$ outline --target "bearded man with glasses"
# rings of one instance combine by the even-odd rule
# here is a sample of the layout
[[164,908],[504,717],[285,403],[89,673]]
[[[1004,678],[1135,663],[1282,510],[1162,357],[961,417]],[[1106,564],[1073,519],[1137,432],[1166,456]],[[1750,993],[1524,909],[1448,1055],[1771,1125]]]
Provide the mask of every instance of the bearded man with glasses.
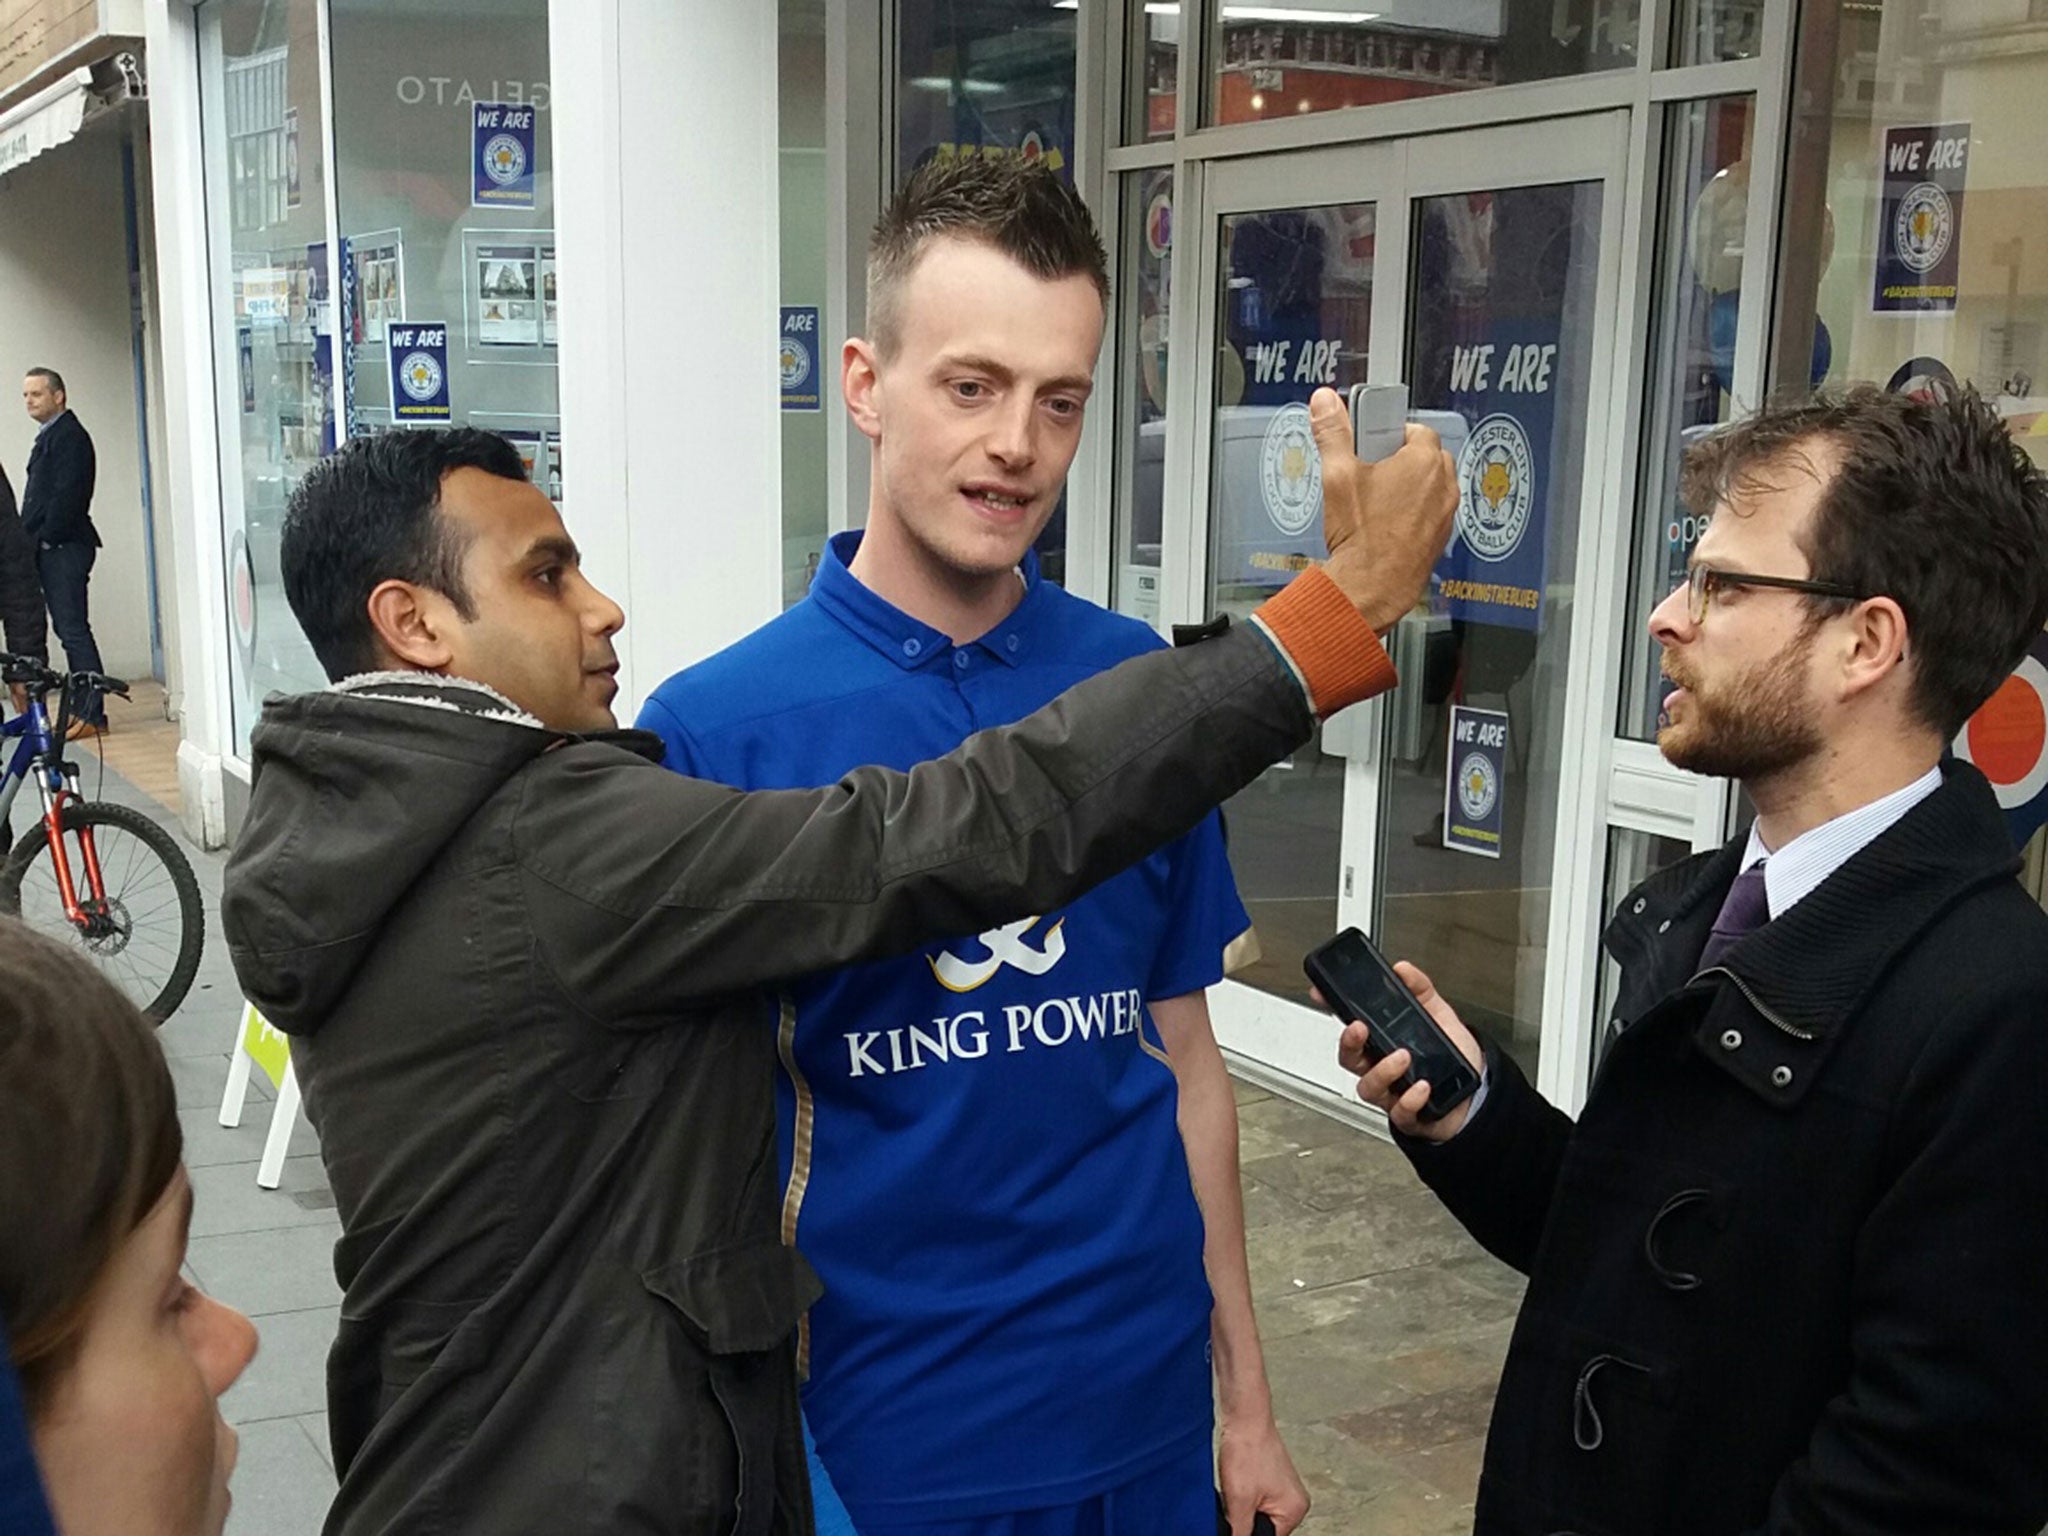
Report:
[[1485,1246],[1530,1277],[1496,1401],[1477,1500],[1475,1536],[1660,1532],[1667,1536],[2035,1536],[2048,1512],[2048,1112],[2048,916],[2013,878],[2020,866],[1990,786],[1945,749],[2048,621],[2048,481],[1982,400],[1917,401],[1866,390],[1770,410],[1692,448],[1685,470],[1689,505],[1712,516],[1688,576],[1649,620],[1671,682],[1658,744],[1675,765],[1741,781],[1758,815],[1728,846],[1661,872],[1625,897],[1605,940],[1621,970],[1609,1052],[1577,1124],[1536,1094],[1507,1055],[1476,1040],[1418,970],[1405,977],[1485,1076],[1483,1092],[1438,1121],[1419,1120],[1429,1085],[1398,1090],[1406,1052],[1369,1065],[1355,1024],[1341,1051],[1423,1179]]

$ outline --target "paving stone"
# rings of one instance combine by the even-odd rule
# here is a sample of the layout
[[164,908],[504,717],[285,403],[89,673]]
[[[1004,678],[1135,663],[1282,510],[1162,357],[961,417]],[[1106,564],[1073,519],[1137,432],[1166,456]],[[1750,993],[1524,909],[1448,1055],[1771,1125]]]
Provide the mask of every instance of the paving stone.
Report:
[[[221,1104],[228,1071],[228,1059],[224,1051],[212,1056],[190,1056],[170,1058],[167,1063],[176,1093],[176,1104],[180,1109],[205,1108],[217,1112]],[[268,1105],[276,1096],[268,1080],[259,1070],[251,1073],[248,1093],[243,1104],[243,1119],[257,1117],[267,1123]]]
[[1403,1461],[1404,1467],[1417,1478],[1453,1498],[1470,1502],[1475,1498],[1484,1455],[1485,1439],[1484,1434],[1421,1449]]
[[1239,1109],[1240,1162],[1251,1162],[1277,1154],[1339,1143],[1364,1133],[1334,1117],[1278,1097],[1272,1097]]
[[339,1305],[340,1293],[332,1272],[332,1250],[341,1228],[329,1212],[318,1225],[271,1231],[230,1233],[193,1239],[188,1246],[188,1264],[209,1294],[259,1320],[264,1314],[299,1311]]
[[326,1357],[338,1327],[339,1307],[325,1307],[301,1312],[272,1313],[256,1319],[260,1340],[258,1353],[220,1405],[225,1418],[234,1425],[324,1413]]
[[328,1413],[324,1411],[314,1414],[300,1415],[295,1420],[307,1434],[323,1464],[333,1471],[333,1463]]
[[[178,1114],[184,1137],[184,1162],[189,1170],[236,1163],[246,1163],[248,1179],[253,1184],[268,1133],[270,1107],[250,1101],[237,1128],[218,1125],[217,1104],[179,1109]],[[288,1159],[318,1155],[318,1138],[307,1118],[301,1113],[288,1144]]]
[[1389,1358],[1434,1344],[1441,1345],[1510,1326],[1517,1306],[1436,1265],[1422,1265],[1309,1290],[1258,1307],[1262,1337],[1337,1331],[1372,1337],[1381,1342]]
[[1255,1300],[1285,1299],[1307,1289],[1442,1260],[1470,1249],[1471,1240],[1428,1191],[1420,1190],[1385,1196],[1331,1213],[1303,1210],[1298,1216],[1265,1224],[1249,1259]]
[[329,1224],[335,1220],[333,1198],[318,1156],[286,1158],[277,1190],[265,1190],[256,1183],[256,1165],[231,1164],[189,1169],[195,1196],[191,1233],[195,1237]]
[[1497,1383],[1482,1381],[1449,1390],[1411,1397],[1379,1407],[1336,1418],[1331,1425],[1377,1455],[1401,1461],[1422,1449],[1485,1435]]
[[223,1536],[319,1536],[336,1487],[335,1474],[316,1451],[301,1424],[295,1418],[278,1418],[241,1426],[238,1464],[230,1485],[234,1501]]
[[1393,1147],[1367,1135],[1355,1133],[1347,1139],[1323,1145],[1307,1146],[1244,1163],[1245,1175],[1315,1211],[1333,1211],[1393,1193],[1404,1193],[1423,1188],[1405,1158]]

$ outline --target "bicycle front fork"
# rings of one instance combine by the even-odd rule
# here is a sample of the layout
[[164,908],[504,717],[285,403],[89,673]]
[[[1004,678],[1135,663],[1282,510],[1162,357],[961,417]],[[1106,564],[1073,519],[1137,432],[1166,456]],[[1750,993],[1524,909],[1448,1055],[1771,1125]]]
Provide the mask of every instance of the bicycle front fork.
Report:
[[73,875],[64,837],[63,814],[65,806],[77,797],[69,787],[51,791],[46,785],[42,790],[45,806],[44,819],[58,891],[68,922],[84,928],[107,911],[105,887],[92,829],[89,825],[81,825],[76,830],[88,894],[85,902],[81,901]]

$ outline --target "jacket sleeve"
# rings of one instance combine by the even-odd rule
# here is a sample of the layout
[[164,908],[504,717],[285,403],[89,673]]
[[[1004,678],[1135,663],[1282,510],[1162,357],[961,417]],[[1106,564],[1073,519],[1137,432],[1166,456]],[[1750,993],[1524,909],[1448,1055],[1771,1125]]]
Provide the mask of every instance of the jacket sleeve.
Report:
[[1934,1027],[1895,1115],[1896,1173],[1860,1233],[1849,1297],[1853,1307],[1847,1387],[1824,1408],[1804,1457],[1788,1468],[1774,1492],[1763,1536],[1913,1536],[1938,1530],[1989,1536],[2035,1536],[2048,1522],[2048,1313],[2040,1287],[2048,1265],[2048,1060],[2039,1042],[2048,1009],[2048,983],[2035,963],[2026,986],[2008,975],[1989,1011],[1973,996],[1967,1015]]
[[1426,1184],[1483,1247],[1526,1276],[1533,1264],[1572,1130],[1573,1121],[1534,1090],[1512,1058],[1488,1040],[1486,1098],[1457,1135],[1442,1144],[1395,1134],[1395,1141]]
[[[975,735],[953,753],[903,774],[863,767],[828,789],[742,793],[655,767],[621,769],[614,754],[565,748],[531,774],[515,825],[515,849],[542,953],[567,997],[597,1020],[654,1024],[686,1004],[984,929],[1063,904],[1194,825],[1204,813],[1309,737],[1312,699],[1327,704],[1314,663],[1304,677],[1298,640],[1282,646],[1254,623],[1201,646],[1137,658],[1082,684],[1019,724]],[[1382,659],[1374,692],[1392,681]]]

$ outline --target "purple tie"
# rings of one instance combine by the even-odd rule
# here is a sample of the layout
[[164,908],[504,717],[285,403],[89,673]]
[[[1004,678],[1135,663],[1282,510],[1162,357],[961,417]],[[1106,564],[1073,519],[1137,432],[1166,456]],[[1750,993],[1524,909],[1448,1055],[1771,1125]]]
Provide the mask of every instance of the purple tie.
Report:
[[1699,968],[1703,970],[1714,967],[1735,943],[1765,923],[1770,917],[1763,861],[1759,862],[1737,876],[1724,900],[1700,959]]

